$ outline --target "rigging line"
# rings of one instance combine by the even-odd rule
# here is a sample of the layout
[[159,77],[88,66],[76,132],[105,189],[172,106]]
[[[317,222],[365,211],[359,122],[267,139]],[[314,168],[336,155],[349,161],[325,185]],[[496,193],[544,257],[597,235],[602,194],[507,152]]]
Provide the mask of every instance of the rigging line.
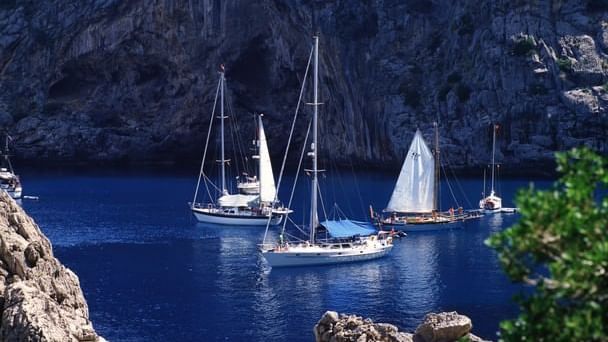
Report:
[[[292,201],[295,194],[295,191],[301,168],[301,167],[303,160],[304,155],[307,148],[307,141],[309,136],[310,130],[312,124],[312,120],[311,120],[308,127],[303,146],[299,161],[298,166],[294,180],[294,184],[291,191],[287,208],[291,208]],[[285,221],[282,228],[282,232],[285,231],[286,223],[286,219]]]
[[[336,163],[334,163],[335,171],[336,169],[336,174],[338,174],[338,182],[340,187],[344,194],[345,192],[346,194],[346,187],[344,183],[340,173],[338,173],[338,167]],[[346,201],[348,205],[348,210],[352,213],[350,214],[354,214],[355,210],[354,212],[353,207],[350,199],[348,195],[347,197],[347,201]]]
[[[249,172],[249,168],[246,162],[247,158],[245,152],[244,154],[244,149],[240,134],[241,133],[240,128],[238,121],[238,117],[235,115],[230,95],[226,92],[225,94],[228,110],[230,117],[229,121],[232,126],[233,134],[236,134],[237,138],[236,140],[237,142],[236,146],[238,155],[239,156],[235,155],[235,159],[241,161],[243,168],[247,172]],[[237,173],[238,171],[238,161],[237,163]],[[234,149],[234,142],[233,147]]]
[[218,85],[216,91],[213,108],[206,140],[204,152],[198,177],[197,185],[192,203],[193,207],[196,200],[198,194],[201,178],[203,174],[203,170],[207,153],[210,136],[217,103],[221,83],[221,77],[219,82],[218,80]]
[[[232,145],[232,147],[233,157],[235,161],[234,163],[236,168],[237,174],[238,175],[240,174],[239,163],[239,158],[238,147],[236,149],[235,146],[238,146],[235,142],[235,137],[236,135],[233,120],[229,119],[228,121],[231,126],[230,133],[230,138]],[[236,139],[238,142],[238,135]],[[231,119],[232,117],[234,115],[231,115]]]
[[359,184],[357,175],[355,173],[354,166],[352,160],[352,156],[349,155],[349,163],[351,167],[351,171],[354,178],[355,184],[355,189],[357,192],[358,197],[362,212],[361,212],[363,216],[361,217],[366,217],[367,215],[365,207],[363,203],[362,194]]
[[[450,164],[446,157],[445,159],[444,157],[445,162],[447,165],[452,174],[454,180],[455,180],[458,187],[465,200],[466,204],[471,208],[473,207],[470,201],[461,184],[455,174],[454,169]],[[446,178],[447,180],[447,176],[446,174]]]
[[211,179],[206,175],[203,172],[203,176],[207,182],[208,181],[211,184],[214,189],[215,190],[221,193],[221,189],[215,185]]
[[460,207],[460,205],[458,202],[457,198],[456,198],[450,183],[448,178],[447,173],[445,170],[445,168],[442,164],[441,166],[441,170],[442,169],[445,176],[446,182],[450,191],[452,198],[458,207]]
[[[309,233],[306,231],[299,225],[292,220],[294,219],[289,218],[290,221],[296,228],[297,229],[303,234],[306,235]],[[286,231],[285,233],[287,233]]]
[[[283,176],[289,149],[290,145],[292,139],[296,121],[301,103],[305,87],[306,81],[312,58],[314,49],[314,45],[311,49],[301,88],[297,105],[295,110],[294,117],[290,131],[281,168],[276,188],[274,202],[276,203],[278,199],[278,195]],[[265,241],[269,227],[271,218],[271,214],[267,222],[263,241]],[[282,229],[284,231],[285,224]]]
[[321,191],[319,183],[317,183],[317,190],[316,190],[319,195],[319,199],[321,203],[322,210],[326,221],[328,220],[328,217],[324,203],[323,197],[322,195],[322,191]]

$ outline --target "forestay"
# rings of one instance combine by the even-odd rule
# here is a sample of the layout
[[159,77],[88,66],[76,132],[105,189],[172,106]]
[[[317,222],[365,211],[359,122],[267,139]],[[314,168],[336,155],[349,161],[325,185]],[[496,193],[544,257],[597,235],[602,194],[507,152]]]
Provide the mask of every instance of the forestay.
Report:
[[434,208],[434,188],[435,184],[434,170],[435,162],[433,154],[425,142],[420,131],[417,130],[410,146],[409,150],[390,200],[385,211],[391,212],[414,213],[422,213],[431,212]]
[[264,129],[262,121],[260,116],[259,125],[259,151],[260,173],[259,177],[260,185],[260,198],[262,202],[274,202],[276,190],[274,179],[273,172]]
[[348,219],[341,219],[339,220],[329,220],[321,222],[321,225],[326,228],[330,235],[335,238],[345,238],[359,235],[362,236],[366,236],[376,234],[376,230],[371,224],[364,222],[352,221]]

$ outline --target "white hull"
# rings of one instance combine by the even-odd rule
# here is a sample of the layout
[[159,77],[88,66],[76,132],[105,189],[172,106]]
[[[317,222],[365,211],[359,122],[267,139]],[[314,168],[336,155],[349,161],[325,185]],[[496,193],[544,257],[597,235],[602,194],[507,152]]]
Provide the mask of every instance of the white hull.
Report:
[[[346,263],[370,260],[379,258],[388,254],[393,247],[391,239],[379,241],[373,236],[372,238],[359,244],[341,244],[319,245],[300,245],[292,247],[275,248],[270,250],[262,251],[263,256],[271,267],[284,267],[307,266],[325,265]],[[340,247],[340,246],[348,245],[348,247]]]
[[490,209],[485,209],[481,211],[485,214],[504,213],[517,213],[518,209],[519,208],[512,208],[503,207],[496,209],[492,210]]
[[22,190],[18,189],[20,190],[10,191],[10,190],[6,192],[14,199],[20,199],[22,196]]
[[22,198],[22,191],[21,187],[19,187],[15,189],[13,188],[3,188],[0,191],[4,190],[10,197],[14,199],[18,199]]
[[[268,216],[260,215],[253,216],[253,215],[224,214],[210,213],[207,209],[193,208],[192,211],[194,215],[199,222],[224,225],[247,226],[266,226],[268,221]],[[274,214],[269,225],[277,225],[281,223],[284,215],[278,215]]]

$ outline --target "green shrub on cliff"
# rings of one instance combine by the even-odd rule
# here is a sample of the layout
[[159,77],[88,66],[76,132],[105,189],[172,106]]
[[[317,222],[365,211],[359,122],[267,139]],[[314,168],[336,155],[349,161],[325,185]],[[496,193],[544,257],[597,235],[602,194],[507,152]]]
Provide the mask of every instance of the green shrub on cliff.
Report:
[[556,60],[557,65],[562,72],[566,72],[567,73],[572,71],[572,62],[569,58],[565,57],[561,57]]
[[608,187],[608,159],[597,155],[585,148],[557,154],[558,170],[562,176],[550,190],[539,191],[532,187],[519,193],[516,199],[522,214],[520,221],[512,227],[489,238],[486,243],[497,250],[500,263],[511,280],[533,286],[534,291],[518,298],[521,312],[518,318],[502,322],[500,326],[500,339],[506,341],[608,341],[608,198],[605,194]]
[[529,54],[534,51],[536,45],[534,39],[531,37],[527,37],[517,40],[513,45],[513,46],[512,50],[514,55],[519,56],[525,56]]

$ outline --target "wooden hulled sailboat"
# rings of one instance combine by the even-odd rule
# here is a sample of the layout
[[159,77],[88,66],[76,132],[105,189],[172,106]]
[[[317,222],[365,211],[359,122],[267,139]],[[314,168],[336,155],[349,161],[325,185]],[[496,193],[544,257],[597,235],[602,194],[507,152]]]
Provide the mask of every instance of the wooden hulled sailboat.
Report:
[[[283,241],[283,232],[279,244],[266,244],[265,240],[261,247],[262,255],[271,267],[305,266],[335,264],[367,260],[378,258],[388,254],[392,248],[392,240],[387,234],[377,233],[370,225],[345,219],[339,220],[326,220],[320,223],[318,215],[318,175],[319,171],[318,166],[318,108],[320,104],[318,100],[318,37],[315,35],[313,44],[314,62],[314,82],[313,103],[312,140],[308,154],[312,160],[312,166],[309,171],[312,177],[309,221],[308,226],[308,241],[289,242]],[[347,240],[337,241],[317,241],[316,232],[321,226],[334,237],[347,238]]]
[[[220,107],[220,161],[219,159],[221,174],[219,187],[212,184],[218,193],[217,201],[213,201],[209,192],[210,202],[206,203],[197,203],[201,181],[204,182],[209,193],[207,182],[211,182],[205,173],[205,163],[213,119],[215,115],[215,104],[213,111],[203,158],[193,201],[190,205],[193,214],[198,221],[217,224],[245,226],[266,226],[269,219],[271,224],[275,225],[280,223],[289,210],[280,206],[275,198],[276,188],[261,114],[258,118],[258,154],[253,158],[258,160],[258,171],[259,177],[257,194],[230,194],[226,182],[226,165],[228,161],[225,156],[224,135],[224,120],[227,118],[224,113],[224,70],[222,66],[218,88]],[[216,104],[218,99],[218,94],[216,94]]]
[[458,227],[463,221],[480,216],[478,212],[464,211],[461,207],[455,210],[452,208],[445,212],[439,210],[439,196],[440,176],[439,172],[440,162],[439,142],[437,125],[435,122],[435,152],[428,147],[420,131],[416,131],[393,192],[382,217],[372,214],[379,225],[398,229],[405,231],[431,230]]

